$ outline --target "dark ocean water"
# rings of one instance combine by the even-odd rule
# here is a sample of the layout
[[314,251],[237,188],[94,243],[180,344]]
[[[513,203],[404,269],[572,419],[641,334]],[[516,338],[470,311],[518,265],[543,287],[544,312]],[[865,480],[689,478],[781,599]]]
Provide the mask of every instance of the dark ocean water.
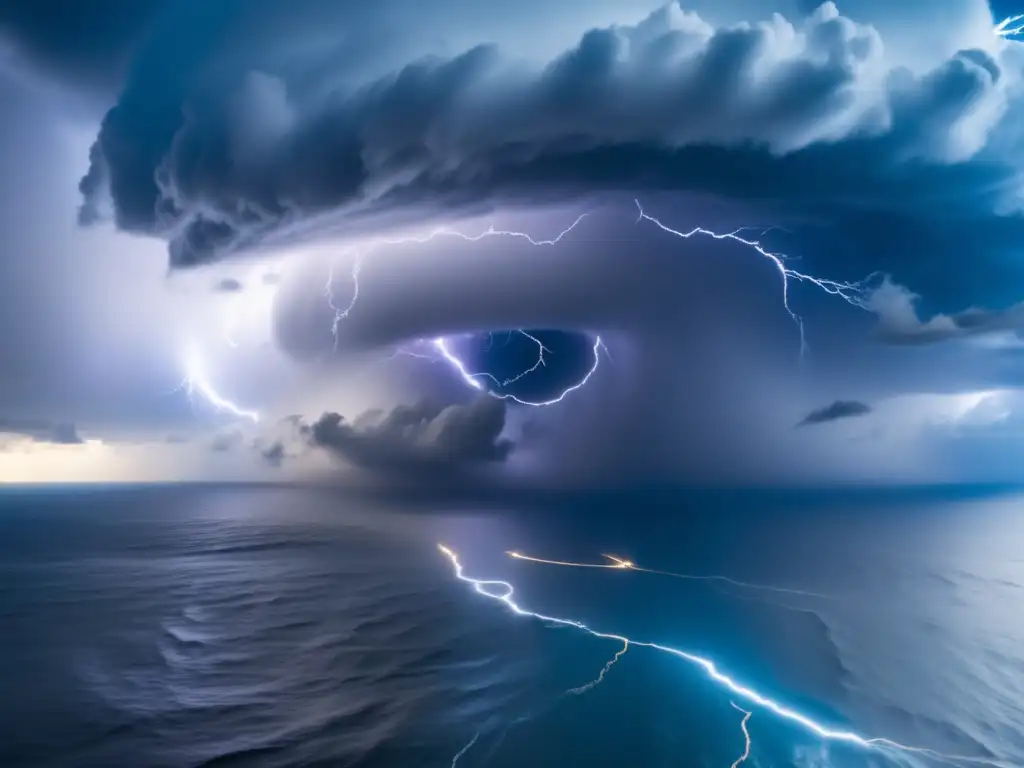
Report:
[[[745,753],[744,714],[751,742],[747,766],[1024,765],[1024,499],[1011,493],[695,494],[459,507],[421,503],[414,509],[319,490],[185,487],[72,490],[5,490],[0,500],[0,766],[44,768],[354,766],[579,766],[732,766]],[[437,542],[456,550],[470,578],[509,580],[521,607],[712,659],[725,676],[815,723],[936,751],[949,757],[825,739],[799,720],[787,719],[712,678],[700,664],[635,644],[587,691],[622,643],[518,614],[457,578]],[[608,552],[649,568],[691,575],[716,574],[777,590],[631,571],[543,565],[509,558],[508,549],[547,559],[596,563]]]

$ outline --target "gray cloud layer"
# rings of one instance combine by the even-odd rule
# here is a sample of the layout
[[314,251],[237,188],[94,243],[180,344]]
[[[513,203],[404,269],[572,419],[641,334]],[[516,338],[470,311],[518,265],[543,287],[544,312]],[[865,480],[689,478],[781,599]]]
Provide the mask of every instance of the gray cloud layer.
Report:
[[329,450],[355,466],[381,471],[419,472],[457,469],[468,464],[505,460],[513,445],[500,437],[505,425],[505,402],[483,396],[468,404],[443,407],[425,402],[410,406],[401,405],[386,413],[375,411],[367,412],[350,424],[338,413],[325,413],[303,431],[313,445]]
[[73,424],[67,423],[50,422],[42,420],[10,418],[0,418],[0,432],[12,433],[27,436],[39,442],[45,442],[68,445],[80,444],[84,442]]
[[[172,266],[196,265],[305,227],[310,218],[356,219],[398,207],[424,216],[445,209],[642,186],[675,189],[705,188],[762,193],[766,167],[789,155],[816,175],[827,166],[834,178],[805,194],[807,206],[855,200],[885,178],[896,202],[903,179],[893,169],[907,163],[949,163],[970,157],[980,148],[1003,111],[1005,77],[998,64],[984,51],[964,51],[925,76],[887,70],[878,33],[841,16],[828,2],[795,28],[778,16],[769,23],[713,29],[696,16],[671,5],[635,26],[591,30],[575,46],[540,70],[511,65],[493,47],[481,46],[453,58],[421,60],[370,84],[337,89],[325,100],[320,90],[296,86],[288,73],[248,72],[229,85],[215,78],[205,90],[153,81],[167,68],[143,56],[117,106],[108,113],[93,151],[91,170],[82,181],[84,222],[95,219],[109,193],[120,228],[168,238]],[[825,165],[813,153],[828,155],[837,141],[851,145],[848,153]],[[709,147],[739,151],[715,154]],[[788,182],[785,194],[800,187]]]

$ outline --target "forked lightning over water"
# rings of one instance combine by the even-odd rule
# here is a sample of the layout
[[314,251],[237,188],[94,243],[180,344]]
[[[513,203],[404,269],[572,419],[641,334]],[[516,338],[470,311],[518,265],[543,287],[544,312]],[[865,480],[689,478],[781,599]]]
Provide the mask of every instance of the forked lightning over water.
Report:
[[780,703],[734,679],[720,670],[712,660],[680,649],[652,642],[639,640],[619,634],[599,631],[578,620],[544,614],[526,609],[515,601],[513,584],[502,580],[478,579],[467,575],[456,552],[443,544],[438,544],[439,551],[449,560],[456,578],[472,586],[477,594],[504,605],[515,615],[532,618],[554,625],[573,628],[596,638],[613,640],[626,646],[641,647],[664,653],[685,661],[699,668],[715,683],[730,694],[768,711],[780,718],[826,741],[843,743],[856,747],[891,753],[909,753],[956,765],[965,763],[998,766],[999,762],[971,756],[950,755],[926,748],[903,744],[890,739],[879,737],[868,738],[851,731],[831,727]]
[[570,689],[566,693],[569,695],[581,695],[591,690],[602,682],[609,671],[629,649],[629,641],[623,641],[623,646],[606,664],[601,670],[597,678],[582,686]]
[[631,561],[607,554],[601,556],[611,561],[607,563],[585,563],[545,559],[528,556],[516,551],[510,551],[506,553],[514,559],[541,564],[566,567],[607,569],[614,570],[628,570],[686,580],[717,582],[726,583],[740,588],[828,599],[827,595],[805,590],[752,583],[717,574],[686,574],[642,567]]
[[458,762],[474,745],[478,740],[481,734],[481,731],[477,731],[469,742],[462,747],[454,756],[451,763],[451,768],[456,768]]
[[745,741],[745,748],[743,753],[731,766],[731,768],[737,768],[749,758],[751,749],[751,738],[747,726],[747,724],[752,714],[750,711],[744,710],[733,702],[730,703],[732,707],[744,714],[741,726]]

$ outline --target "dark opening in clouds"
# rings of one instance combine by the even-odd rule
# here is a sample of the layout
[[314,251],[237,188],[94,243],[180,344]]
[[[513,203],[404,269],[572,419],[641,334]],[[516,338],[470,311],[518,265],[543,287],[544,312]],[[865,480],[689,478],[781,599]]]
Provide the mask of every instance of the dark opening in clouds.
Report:
[[215,285],[215,291],[221,293],[234,293],[241,292],[245,286],[238,280],[233,278],[224,278]]
[[551,401],[581,382],[595,365],[594,338],[587,334],[554,330],[511,329],[446,339],[446,347],[456,354],[479,385],[498,396],[531,403]]

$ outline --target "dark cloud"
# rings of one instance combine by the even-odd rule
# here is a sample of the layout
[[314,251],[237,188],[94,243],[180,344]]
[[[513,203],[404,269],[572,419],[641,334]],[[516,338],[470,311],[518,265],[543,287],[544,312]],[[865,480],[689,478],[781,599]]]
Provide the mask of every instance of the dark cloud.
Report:
[[475,463],[504,461],[512,449],[512,443],[501,438],[505,423],[505,402],[489,397],[482,397],[468,404],[443,407],[424,401],[415,405],[401,405],[386,413],[376,410],[362,415],[350,424],[340,414],[327,412],[306,428],[305,432],[311,444],[331,451],[355,466],[378,471],[422,471],[455,470]]
[[281,466],[286,456],[285,446],[283,440],[277,440],[267,446],[262,448],[260,452],[261,456],[266,463],[276,467]]
[[261,462],[273,467],[280,467],[287,461],[302,457],[314,448],[310,440],[310,427],[302,416],[294,414],[281,418],[265,432],[251,442],[250,446]]
[[78,433],[74,424],[30,419],[6,418],[0,417],[0,432],[19,434],[29,437],[38,442],[45,442],[66,445],[83,444],[83,440]]
[[[831,457],[828,430],[792,428],[812,407],[845,393],[875,403],[899,388],[991,383],[958,356],[966,345],[908,349],[840,342],[865,335],[872,318],[805,284],[792,283],[791,306],[806,317],[810,363],[796,378],[798,331],[781,304],[778,273],[746,248],[700,238],[684,243],[635,220],[632,197],[674,227],[782,224],[765,238],[800,259],[791,265],[809,273],[854,280],[880,268],[925,296],[915,320],[970,306],[1007,307],[1005,297],[967,293],[967,286],[1010,291],[1020,285],[1020,260],[992,257],[1020,244],[1024,223],[1005,203],[1020,183],[998,141],[981,150],[1016,79],[1011,58],[942,50],[912,73],[888,70],[875,34],[825,10],[793,34],[779,21],[711,29],[672,5],[635,27],[606,27],[572,40],[567,31],[637,16],[624,3],[603,13],[582,12],[550,46],[520,35],[508,49],[468,46],[494,38],[492,26],[453,38],[439,1],[403,20],[411,0],[374,4],[322,1],[353,15],[377,16],[381,27],[418,25],[427,13],[437,16],[422,34],[446,38],[444,57],[419,58],[422,49],[392,43],[387,68],[348,68],[351,47],[379,47],[361,24],[320,24],[321,37],[295,33],[294,16],[309,18],[314,0],[174,0],[140,39],[125,85],[101,130],[83,186],[83,222],[115,217],[121,229],[169,240],[174,265],[183,266],[305,237],[355,237],[362,232],[501,209],[494,226],[519,227],[522,210],[578,197],[598,211],[608,191],[620,216],[612,228],[576,232],[568,249],[530,249],[520,242],[434,243],[409,249],[409,262],[390,261],[383,247],[364,266],[364,300],[333,339],[331,310],[323,295],[326,260],[311,252],[309,286],[292,294],[288,284],[304,267],[305,253],[285,268],[274,317],[305,313],[318,359],[389,344],[481,329],[548,327],[603,335],[612,353],[591,383],[556,409],[509,409],[507,429],[518,445],[508,464],[501,419],[460,421],[428,406],[317,421],[324,442],[310,447],[314,426],[299,423],[235,450],[253,463],[288,463],[303,451],[330,452],[356,466],[426,475],[489,462],[516,479],[524,469],[593,482],[778,479],[784,466],[855,467],[847,451]],[[153,316],[132,331],[149,350],[153,328],[171,331],[158,379],[124,383],[138,361],[115,340],[118,357],[97,358],[95,339],[65,332],[91,313],[59,314],[45,308],[35,317],[66,350],[11,336],[0,356],[19,344],[48,359],[86,358],[107,392],[120,381],[149,411],[173,407],[188,419],[186,399],[154,397],[177,382],[181,327]],[[87,283],[46,261],[37,284],[10,277],[58,248],[11,243],[5,281],[15,294],[63,300],[69,286],[84,292]],[[465,388],[450,367],[405,358],[380,375],[447,398]],[[237,353],[237,379],[216,376],[221,391],[256,407],[276,385]],[[38,178],[21,141],[10,142],[28,172],[10,174],[8,216],[25,218],[17,206]],[[714,9],[728,5],[729,23],[766,16],[764,2],[693,0],[718,22]],[[902,378],[895,356],[926,358],[935,377]],[[993,325],[989,317],[950,314],[958,333]],[[533,210],[541,237],[556,234],[567,222]],[[25,391],[75,380],[79,376],[26,376]],[[28,316],[16,298],[4,305],[19,338]],[[80,257],[77,262],[128,283],[125,270]],[[195,340],[214,366],[221,347],[201,334]],[[843,9],[900,7],[883,0],[851,0]],[[10,409],[80,419],[77,409]],[[39,210],[53,217],[54,189],[46,188]],[[109,235],[105,227],[74,235],[83,241]],[[521,53],[548,64],[509,65]],[[923,39],[954,24],[928,24]],[[886,54],[905,62],[886,36]],[[124,247],[139,263],[138,240]],[[720,199],[739,201],[723,216]],[[921,14],[928,0],[906,0]],[[268,34],[252,34],[256,15]],[[289,323],[274,326],[281,341]]]
[[872,408],[865,403],[857,401],[837,400],[829,405],[813,411],[800,421],[797,426],[805,426],[826,423],[842,419],[866,415],[872,412]]
[[14,44],[17,52],[49,73],[81,85],[114,87],[127,68],[131,54],[146,30],[170,0],[91,0],[85,3],[74,0],[35,0],[28,2],[13,1],[0,4],[0,42],[5,38]]
[[235,293],[243,291],[243,285],[239,280],[232,278],[224,278],[217,283],[214,288],[216,292],[225,293]]
[[[241,72],[233,81],[159,82],[168,65],[152,56],[140,57],[127,89],[103,122],[89,174],[82,181],[84,219],[94,218],[109,191],[118,227],[169,239],[172,266],[189,266],[333,221],[352,229],[360,217],[401,208],[405,217],[604,190],[667,189],[730,193],[812,215],[842,208],[851,215],[867,206],[932,217],[954,212],[952,184],[972,172],[945,169],[980,149],[1000,111],[1004,74],[988,54],[967,50],[925,76],[885,72],[881,42],[874,31],[844,18],[827,2],[794,35],[786,22],[713,29],[695,16],[670,5],[636,26],[591,30],[576,46],[531,75],[509,66],[496,49],[481,45],[451,59],[424,59],[361,87],[335,88],[327,99],[286,70]],[[1010,172],[996,168],[979,171],[977,185],[954,196],[1000,195],[994,180]]]

